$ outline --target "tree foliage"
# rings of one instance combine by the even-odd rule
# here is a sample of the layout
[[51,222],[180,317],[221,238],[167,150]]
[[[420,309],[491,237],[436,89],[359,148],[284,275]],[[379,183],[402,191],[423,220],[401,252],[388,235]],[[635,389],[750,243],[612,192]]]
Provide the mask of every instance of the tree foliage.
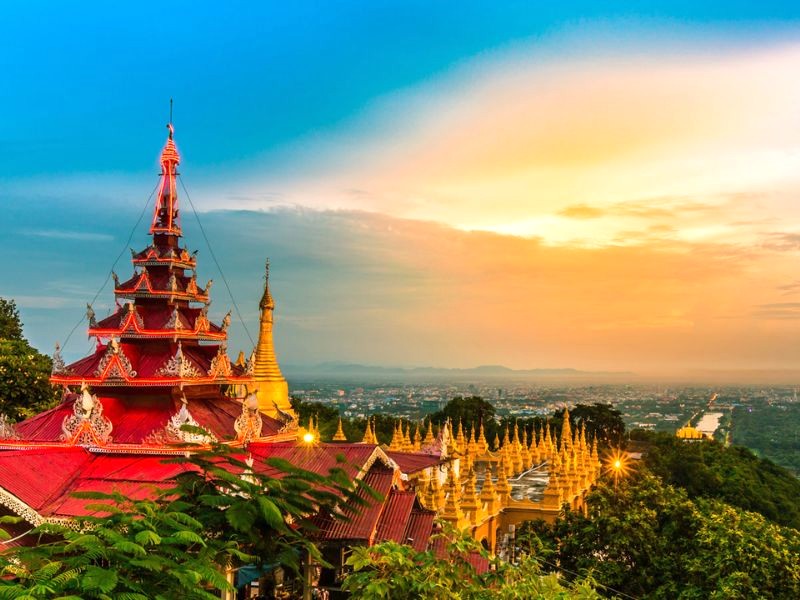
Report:
[[[576,427],[585,426],[587,437],[591,439],[597,438],[599,446],[606,448],[623,446],[626,427],[620,411],[614,408],[611,404],[595,403],[590,405],[578,404],[569,409],[570,421],[573,431]],[[563,408],[554,413],[551,422],[560,433],[565,412]]]
[[441,410],[431,414],[428,418],[433,422],[439,424],[443,423],[448,419],[455,424],[460,422],[469,427],[483,423],[485,427],[490,426],[494,421],[496,411],[494,406],[489,402],[478,396],[471,396],[469,397],[456,397],[449,401]]
[[[353,569],[343,582],[343,589],[350,591],[354,600],[476,600],[529,598],[534,599],[593,599],[599,597],[588,581],[573,582],[564,586],[556,575],[542,573],[534,557],[524,555],[517,566],[490,556],[472,539],[448,531],[437,535],[443,542],[443,557],[431,552],[417,552],[409,546],[386,542],[370,547],[355,548],[347,563]],[[481,556],[493,568],[485,573],[478,573],[469,558]]]
[[29,533],[40,542],[32,547],[14,547],[0,555],[0,598],[49,599],[130,600],[187,598],[191,600],[218,598],[218,592],[231,589],[224,576],[224,567],[246,564],[279,564],[298,573],[303,555],[323,561],[313,540],[314,524],[311,518],[319,509],[339,519],[353,514],[342,505],[343,500],[356,509],[363,504],[362,484],[351,481],[343,469],[336,467],[326,476],[299,469],[283,461],[269,459],[266,466],[273,476],[264,474],[220,446],[209,452],[199,452],[177,460],[186,461],[188,470],[177,477],[170,488],[152,491],[152,499],[133,500],[120,493],[85,493],[80,496],[94,503],[86,507],[95,515],[77,519],[75,528],[44,523]]
[[759,458],[746,448],[736,446],[726,447],[716,441],[705,441],[701,443],[686,443],[672,435],[638,431],[631,436],[647,445],[642,462],[656,475],[669,484],[685,489],[690,498],[715,498],[737,507],[759,513],[771,521],[800,530],[800,481],[790,473],[768,460]]
[[49,384],[49,378],[52,367],[52,360],[47,356],[42,354],[30,345],[23,335],[19,314],[13,301],[0,298],[0,411],[14,420],[24,419],[55,405],[59,399],[59,393]]
[[690,498],[684,490],[664,484],[643,466],[633,476],[621,482],[616,492],[612,486],[602,486],[590,496],[590,516],[568,513],[550,530],[540,528],[536,533],[548,539],[542,544],[555,549],[555,562],[567,573],[591,572],[598,584],[636,597],[659,598],[800,598],[800,532],[771,523],[758,514],[741,510],[716,500]]

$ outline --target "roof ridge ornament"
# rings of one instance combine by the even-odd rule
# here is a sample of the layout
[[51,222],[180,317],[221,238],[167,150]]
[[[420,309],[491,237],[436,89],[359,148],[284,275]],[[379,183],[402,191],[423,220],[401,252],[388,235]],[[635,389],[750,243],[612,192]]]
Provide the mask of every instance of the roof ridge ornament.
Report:
[[130,361],[123,351],[117,338],[112,336],[106,347],[106,350],[94,373],[95,377],[101,377],[105,379],[134,379],[138,373],[134,370]]
[[20,436],[17,431],[15,425],[5,413],[0,413],[0,440],[19,440]]
[[234,429],[237,435],[237,440],[243,444],[246,444],[261,437],[263,422],[258,407],[258,400],[256,392],[250,392],[242,401],[242,412],[237,418],[234,423]]
[[95,445],[104,445],[111,441],[112,423],[108,418],[103,415],[103,406],[97,396],[90,393],[87,383],[81,382],[81,395],[74,400],[73,407],[73,414],[65,417],[62,423],[62,432],[61,440],[72,445],[90,446]]
[[226,377],[230,375],[232,371],[231,363],[227,353],[227,343],[221,343],[215,356],[212,360],[208,371],[208,375],[214,377]]
[[217,441],[216,437],[210,432],[204,429],[203,433],[185,430],[184,426],[201,429],[202,428],[189,412],[187,399],[184,394],[181,399],[181,406],[177,412],[171,417],[165,427],[168,441],[176,441],[184,443],[201,444],[206,444]]
[[67,373],[65,362],[61,354],[61,348],[59,342],[55,342],[55,348],[52,359],[52,367],[51,374]]
[[196,378],[201,377],[201,373],[184,354],[182,348],[182,344],[179,340],[176,352],[156,374],[160,376],[184,378]]
[[86,314],[87,321],[89,322],[89,327],[92,328],[97,327],[96,315],[90,303],[87,303]]

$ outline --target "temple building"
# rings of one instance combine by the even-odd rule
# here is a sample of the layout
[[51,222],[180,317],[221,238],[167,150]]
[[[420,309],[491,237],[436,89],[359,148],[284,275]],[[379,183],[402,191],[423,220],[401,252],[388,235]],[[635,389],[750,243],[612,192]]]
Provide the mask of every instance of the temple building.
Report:
[[[444,423],[435,438],[430,423],[424,438],[416,431],[412,440],[409,430],[398,423],[386,453],[401,466],[415,460],[418,456],[430,453],[437,455],[441,461],[438,465],[414,471],[410,478],[423,505],[458,529],[467,532],[493,552],[509,552],[516,526],[524,521],[540,519],[552,524],[568,505],[571,511],[586,511],[586,496],[600,475],[601,467],[596,440],[587,441],[585,429],[574,431],[566,408],[560,436],[547,425],[540,430],[530,431],[517,425],[511,430],[506,429],[503,438],[490,445],[485,436],[482,424],[474,422],[465,434],[463,424]],[[372,441],[369,424],[365,433],[365,442]]]
[[[213,441],[226,444],[253,458],[254,468],[268,470],[262,459],[275,456],[324,475],[339,463],[337,457],[343,456],[353,478],[360,478],[382,494],[384,498],[351,522],[331,522],[321,535],[339,545],[370,544],[389,539],[402,542],[412,538],[418,548],[426,547],[434,526],[434,512],[422,506],[407,483],[410,477],[377,443],[324,443],[304,436],[289,402],[288,385],[278,366],[272,332],[275,303],[270,291],[268,263],[261,303],[259,340],[249,357],[231,361],[226,350],[230,313],[214,324],[209,314],[213,281],[200,285],[196,276],[196,253],[183,246],[176,178],[180,158],[171,127],[160,158],[161,174],[150,231],[150,243],[140,251],[131,251],[132,274],[124,280],[113,273],[115,309],[111,316],[98,320],[92,307],[87,305],[88,335],[97,342],[92,354],[67,365],[56,346],[51,383],[64,387],[63,400],[55,407],[15,425],[0,415],[0,513],[21,516],[25,521],[13,527],[15,544],[36,543],[26,532],[44,522],[68,523],[72,518],[86,514],[85,501],[72,496],[79,491],[120,492],[134,499],[146,497],[187,467],[163,460],[186,451],[186,443],[206,445]],[[423,456],[406,468],[423,469],[439,461],[437,456]]]
[[[312,424],[301,429],[290,403],[287,383],[280,370],[273,341],[274,300],[270,291],[268,262],[260,308],[259,338],[248,359],[243,352],[235,362],[229,358],[227,344],[230,312],[215,324],[209,314],[213,281],[201,286],[196,277],[197,257],[183,244],[176,179],[180,158],[171,127],[160,157],[161,174],[147,246],[131,255],[131,275],[124,280],[113,273],[115,311],[99,321],[92,307],[87,305],[88,335],[96,341],[92,354],[67,365],[56,346],[51,383],[63,386],[63,400],[55,407],[15,425],[0,415],[0,514],[16,514],[25,520],[13,530],[15,544],[36,543],[24,534],[42,522],[66,522],[85,513],[85,501],[72,496],[79,491],[120,492],[134,499],[146,497],[186,467],[163,460],[186,451],[186,444],[224,443],[252,457],[256,469],[264,458],[277,457],[324,475],[343,455],[352,477],[362,479],[382,496],[349,522],[320,518],[320,535],[328,562],[341,566],[349,546],[392,540],[423,550],[428,548],[436,516],[473,535],[491,550],[498,550],[515,524],[538,517],[552,522],[567,503],[574,510],[582,510],[586,493],[598,477],[600,465],[595,442],[589,443],[583,431],[571,431],[568,414],[559,437],[547,427],[540,431],[506,430],[502,441],[489,446],[481,424],[446,424],[437,431],[413,431],[399,424],[390,445],[381,447],[369,422],[362,440],[347,441],[341,427],[331,442],[320,442]],[[319,583],[335,589],[340,572],[324,573]]]

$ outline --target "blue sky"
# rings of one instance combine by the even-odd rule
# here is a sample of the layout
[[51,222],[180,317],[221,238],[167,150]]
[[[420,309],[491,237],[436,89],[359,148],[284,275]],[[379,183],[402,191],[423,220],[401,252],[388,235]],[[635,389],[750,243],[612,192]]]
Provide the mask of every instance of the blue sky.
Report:
[[[592,2],[134,3],[20,3],[0,7],[0,88],[0,201],[5,209],[0,295],[18,298],[30,339],[45,350],[68,333],[116,257],[154,184],[170,96],[175,99],[175,123],[184,176],[252,331],[263,258],[271,255],[276,286],[279,356],[288,363],[346,360],[386,364],[460,366],[488,363],[533,367],[680,369],[699,362],[708,367],[789,368],[799,356],[787,351],[800,305],[779,286],[792,284],[793,246],[787,241],[779,258],[763,255],[740,260],[775,265],[769,282],[754,281],[752,287],[772,290],[739,306],[703,306],[679,292],[695,284],[667,274],[688,252],[700,256],[709,271],[693,275],[725,288],[742,274],[727,267],[726,256],[756,246],[775,251],[800,230],[800,212],[786,217],[799,185],[790,175],[797,166],[796,78],[800,30],[797,3],[703,2],[604,3]],[[586,292],[576,283],[601,272],[618,286],[654,273],[650,292],[597,316],[582,305],[566,310],[564,300]],[[514,324],[498,317],[470,337],[459,324],[477,305],[489,315],[514,315]],[[188,244],[201,250],[201,277],[217,277],[184,200]],[[629,264],[641,262],[641,273],[621,273],[617,252],[633,252]],[[523,291],[541,299],[509,307],[506,299]],[[563,275],[577,255],[588,270],[570,278]],[[780,332],[742,315],[782,319]],[[740,229],[760,214],[783,223]],[[747,340],[746,351],[712,350],[737,339]],[[687,337],[697,336],[697,356],[681,356]],[[219,286],[214,308],[223,315],[230,303]],[[748,321],[725,330],[709,325],[732,318]],[[241,326],[233,332],[233,347],[249,345]],[[664,351],[652,350],[653,329],[665,337]],[[490,284],[496,295],[472,290],[477,278]],[[84,352],[84,341],[65,350],[72,358]],[[624,319],[634,304],[648,317]],[[492,255],[478,273],[465,267]],[[130,245],[145,244],[144,223]],[[598,143],[621,135],[620,148]],[[684,215],[681,223],[666,221],[668,213]],[[519,190],[543,190],[533,200]],[[609,340],[627,340],[609,353]],[[614,154],[613,166],[596,158]],[[111,305],[107,287],[99,302]],[[647,129],[663,117],[671,123]]]

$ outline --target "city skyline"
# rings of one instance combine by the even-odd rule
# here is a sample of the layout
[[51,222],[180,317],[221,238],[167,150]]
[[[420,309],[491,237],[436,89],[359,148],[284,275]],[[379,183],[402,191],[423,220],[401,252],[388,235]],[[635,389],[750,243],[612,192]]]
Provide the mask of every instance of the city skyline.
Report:
[[[0,138],[0,188],[6,215],[2,296],[17,300],[30,340],[46,353],[66,337],[109,272],[104,257],[121,251],[156,180],[156,158],[163,142],[169,97],[175,97],[176,141],[183,155],[182,176],[251,334],[255,333],[263,260],[272,258],[278,356],[282,363],[310,364],[334,360],[381,365],[459,367],[501,363],[513,368],[571,368],[672,374],[695,370],[795,370],[800,361],[800,279],[796,274],[800,258],[800,81],[800,28],[790,5],[768,9],[716,5],[680,10],[662,4],[648,14],[605,13],[577,5],[544,13],[509,3],[491,14],[469,3],[457,20],[441,8],[426,9],[424,27],[405,28],[418,6],[393,15],[386,5],[330,13],[303,7],[263,7],[255,14],[200,9],[181,24],[149,21],[146,12],[64,15],[76,28],[69,36],[55,18],[30,39],[21,37],[28,14],[6,14],[11,91],[0,103],[9,119]],[[187,243],[205,256],[199,277],[219,280],[183,189],[179,192]],[[231,351],[249,351],[252,344],[240,323],[233,323]],[[79,327],[64,354],[82,355],[84,341]],[[147,215],[128,244],[139,249],[146,241]],[[111,309],[109,283],[94,306],[100,316]],[[223,315],[233,303],[220,291],[211,313]],[[86,258],[84,272],[64,271],[76,254]],[[131,38],[125,52],[115,52],[117,35]],[[49,87],[63,91],[63,102],[45,93]],[[130,41],[153,27],[150,41]],[[125,254],[116,268],[126,277]]]

